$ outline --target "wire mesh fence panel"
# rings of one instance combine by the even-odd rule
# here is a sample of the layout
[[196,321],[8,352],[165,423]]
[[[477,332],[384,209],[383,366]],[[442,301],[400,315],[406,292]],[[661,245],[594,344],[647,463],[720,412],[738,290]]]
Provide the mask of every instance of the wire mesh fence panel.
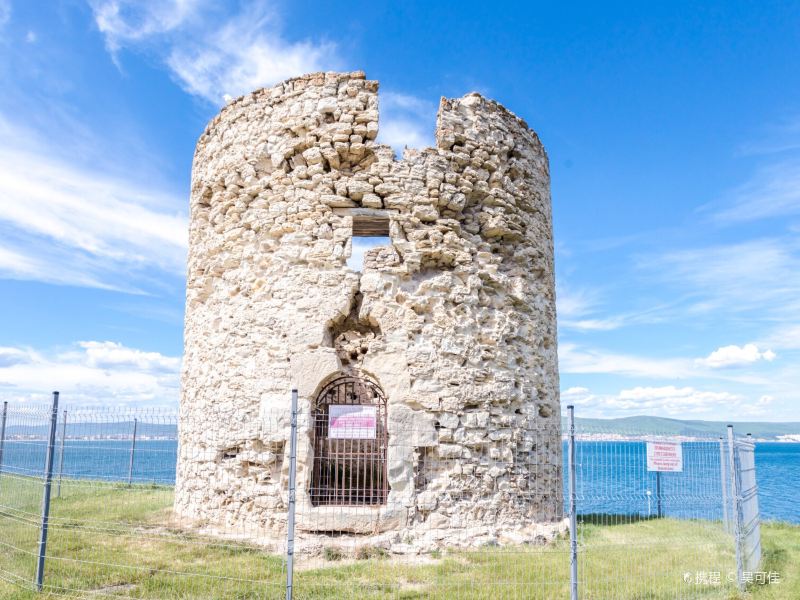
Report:
[[541,422],[526,415],[511,415],[474,408],[458,416],[438,415],[391,406],[385,418],[381,396],[370,386],[341,381],[342,387],[327,391],[299,415],[295,582],[297,598],[569,598],[569,550],[563,513],[560,429],[558,421]]
[[[556,419],[471,406],[457,414],[392,406],[370,381],[335,380],[311,401],[302,401],[293,413],[290,393],[256,414],[242,414],[223,405],[205,407],[205,422],[182,422],[174,411],[73,408],[58,413],[43,590],[64,597],[163,598],[285,598],[290,566],[293,598],[571,599],[570,486],[570,436]],[[754,532],[738,502],[756,497],[752,444],[738,441],[735,462],[728,440],[689,438],[635,431],[620,433],[578,425],[573,436],[578,598],[735,598],[737,583],[735,530]],[[51,410],[9,407],[0,464],[0,597],[35,588]],[[224,437],[203,424],[215,419],[228,419],[236,436]]]
[[737,440],[735,444],[736,454],[735,464],[737,471],[739,498],[738,517],[740,521],[739,534],[739,539],[742,570],[751,574],[759,569],[762,554],[760,528],[760,517],[758,497],[758,488],[756,480],[755,453],[755,445],[749,440]]
[[579,426],[576,438],[577,491],[579,546],[579,591],[582,598],[728,598],[736,588],[734,545],[724,523],[723,481],[721,466],[728,459],[719,438],[698,439],[653,433],[606,431],[596,427]]
[[[265,551],[264,542],[275,542],[258,525],[237,523],[237,527],[190,518],[174,510],[176,465],[178,456],[177,413],[170,411],[69,409],[66,427],[60,421],[56,446],[43,591],[70,597],[203,598],[283,598],[285,571],[282,547]],[[40,530],[44,463],[49,412],[11,409],[9,414],[0,481],[0,547],[0,571],[5,581],[24,589],[34,589],[38,537]],[[184,452],[208,452],[190,445]],[[265,429],[271,428],[268,414],[263,420]]]
[[2,458],[0,465],[0,532],[0,577],[13,584],[30,584],[34,581],[40,528],[43,487],[43,477],[51,412],[47,408],[35,409],[15,409],[11,407],[6,410]]

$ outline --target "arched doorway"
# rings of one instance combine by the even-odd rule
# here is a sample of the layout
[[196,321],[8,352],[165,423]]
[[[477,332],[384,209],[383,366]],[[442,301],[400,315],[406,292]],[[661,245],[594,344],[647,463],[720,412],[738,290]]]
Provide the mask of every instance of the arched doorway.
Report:
[[388,438],[386,425],[387,415],[385,394],[376,383],[365,378],[350,376],[342,376],[328,383],[317,396],[312,413],[314,458],[310,493],[312,505],[385,505],[388,492],[388,485],[386,469],[386,455]]

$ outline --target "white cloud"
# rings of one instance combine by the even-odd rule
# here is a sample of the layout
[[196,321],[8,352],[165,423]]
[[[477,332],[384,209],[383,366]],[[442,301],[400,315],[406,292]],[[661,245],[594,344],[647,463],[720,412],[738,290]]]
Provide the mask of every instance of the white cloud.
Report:
[[31,131],[11,125],[0,117],[0,232],[0,275],[7,277],[133,291],[146,270],[155,269],[178,275],[184,271],[188,227],[186,216],[176,209],[185,202],[157,189],[150,189],[139,179],[124,180],[94,168],[71,162],[55,154],[56,144],[49,144]]
[[769,395],[763,395],[757,400],[757,405],[764,407],[770,405],[774,402],[774,397],[773,397]]
[[694,406],[708,402],[728,401],[738,396],[725,392],[715,392],[699,391],[689,386],[678,388],[674,386],[650,387],[639,387],[622,390],[618,397],[622,401],[633,403],[660,401],[677,401],[682,404]]
[[[601,349],[587,347],[568,342],[561,342],[558,349],[559,359],[559,369],[562,374],[603,375],[623,376],[635,380],[646,379],[668,381],[682,380],[703,381],[713,380],[718,381],[734,382],[738,385],[760,386],[762,390],[773,383],[772,379],[750,371],[715,369],[697,359],[682,357],[651,357],[612,352]],[[774,354],[768,351],[765,356],[775,358]]]
[[597,397],[588,388],[580,386],[574,386],[560,392],[561,405],[568,405],[572,404],[577,405],[586,405],[592,403]]
[[[133,283],[133,272],[128,273],[127,278],[113,272],[114,265],[79,255],[69,249],[59,248],[53,251],[38,238],[27,238],[23,236],[23,240],[19,244],[19,251],[6,249],[0,246],[0,278],[41,281],[41,282],[119,291],[135,294],[144,293]],[[12,243],[8,241],[0,241],[0,244]]]
[[7,24],[11,17],[11,4],[10,0],[0,0],[0,28],[4,27]]
[[107,46],[113,54],[123,45],[143,40],[157,34],[162,34],[173,30],[184,24],[204,4],[203,0],[90,0],[90,5],[93,11],[98,29],[104,34]]
[[762,351],[754,344],[747,344],[743,346],[730,345],[719,348],[711,353],[708,357],[701,359],[697,359],[696,363],[713,368],[720,368],[747,365],[763,360],[769,362],[775,359],[776,355],[772,350],[766,350]]
[[743,396],[724,391],[699,390],[690,386],[678,387],[670,385],[657,387],[646,387],[640,386],[622,390],[615,394],[595,394],[586,388],[576,387],[562,392],[562,403],[575,405],[581,407],[577,414],[584,417],[614,417],[638,415],[664,416],[681,418],[692,417],[719,418],[720,412],[727,413],[736,407],[751,406]]
[[658,278],[686,290],[689,294],[688,299],[696,301],[693,307],[694,312],[708,312],[722,310],[731,313],[755,310],[760,318],[784,318],[787,314],[796,316],[800,310],[800,245],[795,238],[768,238],[739,243],[712,246],[666,253],[660,256],[650,256],[640,260],[640,267],[655,273]]
[[779,350],[800,350],[800,323],[780,323],[782,324],[765,336],[764,340],[760,343],[771,348],[775,348]]
[[417,114],[429,114],[432,108],[436,112],[436,106],[430,102],[411,95],[388,91],[382,93],[383,107],[394,110],[403,110]]
[[602,319],[579,319],[575,320],[569,319],[563,319],[559,320],[559,326],[579,331],[607,331],[619,328],[623,324],[623,320],[620,316]]
[[622,317],[601,317],[593,316],[598,309],[597,292],[590,293],[587,289],[575,289],[560,283],[557,290],[557,311],[559,328],[581,331],[606,331],[615,329],[621,326],[623,321]]
[[205,10],[207,3],[201,0],[184,0],[137,2],[130,0],[104,0],[92,3],[97,27],[104,33],[107,45],[113,56],[122,46],[144,46],[155,48],[184,90],[218,105],[228,98],[235,97],[261,87],[272,85],[282,80],[307,73],[335,68],[339,65],[335,45],[327,42],[291,41],[284,39],[276,18],[265,3],[250,2],[234,16],[222,15],[213,9]]
[[124,405],[173,406],[177,401],[179,389],[180,358],[129,348],[114,342],[79,342],[67,351],[42,353],[23,348],[0,348],[0,399],[19,401],[43,401],[50,390],[60,390],[64,401],[73,405],[103,405],[120,404]]
[[29,353],[19,348],[7,347],[0,347],[0,368],[6,367],[18,364],[29,362],[30,358]]
[[560,343],[559,348],[559,370],[564,373],[578,373],[587,374],[594,373],[615,374],[636,377],[659,378],[683,378],[692,375],[693,364],[691,360],[681,358],[665,359],[658,359],[615,353],[579,347],[571,343]]
[[715,220],[724,223],[735,223],[796,214],[800,213],[800,160],[784,160],[760,168],[748,182],[735,191],[729,205],[717,211],[714,215]]
[[307,73],[329,69],[338,64],[335,54],[335,45],[328,43],[316,44],[308,41],[293,43],[286,42],[273,30],[269,32],[269,20],[265,15],[246,13],[228,22],[197,43],[185,43],[175,46],[166,61],[186,91],[218,104],[226,97],[236,97],[258,88],[271,85],[285,79]]
[[765,155],[789,152],[800,149],[800,116],[795,115],[781,121],[766,126],[760,138],[742,144],[738,149],[738,153],[743,156]]
[[35,31],[31,30],[30,30],[26,33],[25,40],[28,43],[34,43],[38,40],[38,36]]
[[103,342],[91,341],[77,343],[85,352],[87,364],[92,367],[103,368],[120,368],[124,367],[147,371],[157,371],[176,372],[180,367],[180,358],[165,356],[157,352],[149,352],[125,347],[119,343],[107,341]]
[[560,279],[557,283],[557,310],[559,318],[564,318],[571,319],[583,317],[591,312],[594,308],[597,302],[595,295],[590,293],[585,289],[577,289],[565,286]]
[[393,118],[381,116],[381,123],[379,127],[379,137],[378,142],[391,146],[401,158],[405,148],[421,149],[432,146],[432,140],[433,136],[418,122],[409,118]]
[[388,91],[381,91],[379,98],[380,105],[378,142],[391,146],[400,157],[405,147],[420,149],[435,145],[434,136],[436,120],[437,107],[434,103],[411,95]]
[[563,279],[558,282],[556,291],[557,303],[558,325],[560,330],[569,330],[581,332],[609,331],[633,324],[657,322],[663,318],[658,315],[664,306],[652,306],[645,310],[633,311],[622,314],[608,314],[601,301],[601,293],[598,289],[576,288],[565,285]]
[[769,156],[768,162],[761,164],[747,181],[726,198],[724,206],[707,206],[702,209],[715,209],[714,218],[717,222],[724,224],[732,224],[768,218],[800,214],[800,158],[797,153],[800,148],[800,117],[795,115],[780,122],[771,124],[765,127],[761,138],[742,145],[739,149],[740,154],[746,156]]
[[37,261],[25,255],[0,246],[0,273],[4,273],[22,277],[36,275],[37,279],[42,277],[46,271],[43,265]]
[[[258,88],[272,85],[288,78],[308,73],[339,68],[341,63],[335,43],[317,40],[290,41],[282,34],[276,14],[265,3],[249,2],[235,15],[222,15],[203,0],[173,0],[169,2],[135,2],[131,0],[96,0],[91,2],[97,26],[105,37],[107,46],[115,59],[118,51],[125,46],[152,49],[161,56],[177,82],[187,92],[218,105]],[[379,142],[392,146],[399,156],[405,148],[421,148],[433,146],[437,103],[407,94],[388,91],[380,93]]]
[[561,392],[562,401],[566,397],[580,397],[584,395],[589,394],[589,389],[585,387],[575,386]]

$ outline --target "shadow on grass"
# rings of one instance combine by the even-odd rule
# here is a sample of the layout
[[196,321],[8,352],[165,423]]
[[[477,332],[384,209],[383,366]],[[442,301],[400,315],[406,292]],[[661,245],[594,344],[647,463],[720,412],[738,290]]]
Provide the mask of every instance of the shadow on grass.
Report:
[[635,523],[641,522],[662,520],[665,518],[654,515],[628,514],[589,513],[587,514],[579,514],[578,519],[579,525],[615,526],[624,525],[629,525]]

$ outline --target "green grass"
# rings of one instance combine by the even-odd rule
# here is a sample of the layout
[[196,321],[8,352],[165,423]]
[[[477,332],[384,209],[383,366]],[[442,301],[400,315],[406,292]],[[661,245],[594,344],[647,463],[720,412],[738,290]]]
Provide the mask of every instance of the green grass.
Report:
[[[194,600],[231,598],[239,600],[283,597],[285,580],[282,558],[250,545],[209,538],[167,527],[172,503],[172,488],[72,482],[65,483],[61,497],[53,500],[44,593],[38,594],[31,590],[35,569],[41,482],[4,475],[0,481],[0,507],[0,523],[0,574],[7,579],[16,576],[20,585],[0,581],[0,599],[31,600],[35,598],[84,597],[164,598]],[[764,569],[780,572],[783,581],[775,586],[753,586],[747,595],[741,595],[729,584],[707,586],[684,583],[684,573],[720,572],[723,580],[735,563],[731,542],[714,522],[657,519],[615,524],[609,518],[598,517],[581,526],[581,598],[589,600],[630,599],[715,598],[729,600],[744,598],[771,600],[800,598],[800,527],[772,523],[763,526]],[[421,558],[396,557],[367,544],[355,546],[348,552],[331,545],[305,565],[301,555],[295,577],[296,599],[376,598],[461,600],[470,599],[529,598],[545,600],[569,598],[569,543],[565,538],[545,546],[489,547],[477,551],[435,552]]]

